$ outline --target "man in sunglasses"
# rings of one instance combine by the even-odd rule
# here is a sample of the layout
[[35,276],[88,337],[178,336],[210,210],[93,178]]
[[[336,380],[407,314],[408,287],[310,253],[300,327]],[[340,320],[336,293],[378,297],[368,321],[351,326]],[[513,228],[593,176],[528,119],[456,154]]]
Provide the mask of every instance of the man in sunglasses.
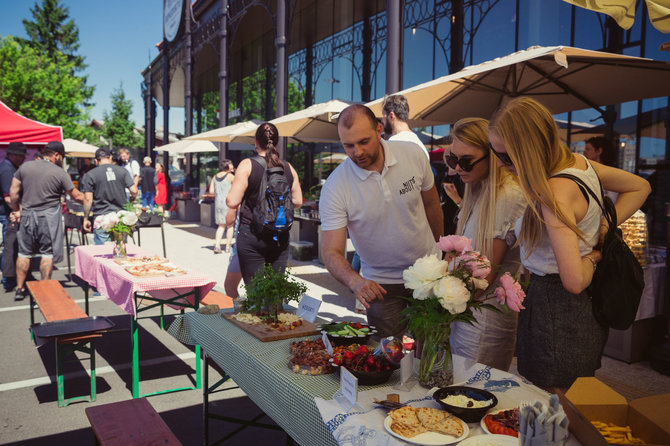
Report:
[[422,148],[425,154],[429,159],[429,154],[427,149],[415,133],[410,128],[408,124],[409,114],[409,106],[406,98],[402,95],[390,95],[385,98],[382,107],[382,120],[383,130],[386,136],[389,141],[404,141],[411,142]]
[[[338,134],[348,158],[331,173],[323,187],[319,204],[321,219],[321,251],[326,267],[333,276],[352,290],[356,297],[367,309],[368,322],[378,328],[377,338],[404,335],[405,327],[400,313],[408,303],[400,296],[411,297],[411,290],[404,289],[403,272],[420,257],[440,253],[435,243],[443,233],[443,217],[429,161],[416,144],[399,141],[386,141],[381,138],[382,126],[368,107],[354,103],[341,113],[338,120]],[[346,259],[346,247],[347,231],[361,260],[361,274],[354,271]]]

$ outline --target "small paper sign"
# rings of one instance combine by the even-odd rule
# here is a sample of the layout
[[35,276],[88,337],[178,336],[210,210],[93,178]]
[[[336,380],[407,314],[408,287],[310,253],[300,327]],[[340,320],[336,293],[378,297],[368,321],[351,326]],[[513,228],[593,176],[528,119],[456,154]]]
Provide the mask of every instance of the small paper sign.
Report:
[[313,323],[315,320],[319,309],[322,302],[319,300],[303,294],[303,298],[301,300],[296,313],[298,317],[300,317],[308,321]]
[[350,372],[345,367],[341,367],[340,373],[341,381],[341,387],[340,389],[343,396],[354,406],[357,402],[357,391],[358,379]]
[[329,340],[326,332],[323,332],[322,335],[322,341],[329,355],[333,356],[334,353],[333,348]]

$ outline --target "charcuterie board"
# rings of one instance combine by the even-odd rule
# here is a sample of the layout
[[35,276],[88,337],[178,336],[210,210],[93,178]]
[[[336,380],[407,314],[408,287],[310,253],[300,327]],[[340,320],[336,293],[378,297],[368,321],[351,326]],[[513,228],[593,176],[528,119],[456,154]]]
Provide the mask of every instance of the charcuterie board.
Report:
[[301,325],[292,330],[288,329],[282,332],[277,329],[272,328],[265,323],[251,324],[239,321],[233,318],[233,314],[225,313],[221,313],[222,317],[258,339],[262,342],[267,342],[315,335],[319,333],[317,324],[303,321]]

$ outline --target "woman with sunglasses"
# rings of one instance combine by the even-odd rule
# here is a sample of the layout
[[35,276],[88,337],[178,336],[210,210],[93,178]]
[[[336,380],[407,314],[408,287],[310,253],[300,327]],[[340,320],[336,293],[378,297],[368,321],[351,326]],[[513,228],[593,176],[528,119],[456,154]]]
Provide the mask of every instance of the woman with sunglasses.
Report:
[[493,152],[507,169],[518,176],[522,190],[529,204],[516,228],[523,266],[532,273],[523,309],[520,313],[517,340],[518,371],[526,378],[549,391],[569,388],[578,376],[592,376],[599,367],[608,329],[597,322],[593,315],[591,301],[586,291],[601,255],[594,247],[598,244],[601,232],[602,211],[595,199],[587,200],[576,183],[568,178],[554,178],[557,173],[568,173],[578,177],[597,193],[600,179],[604,188],[618,192],[619,196],[615,204],[619,223],[625,220],[637,210],[651,190],[646,180],[625,171],[588,161],[581,155],[573,154],[560,140],[557,126],[549,110],[533,99],[521,97],[513,100],[496,113],[488,129]]
[[[502,168],[497,167],[495,158],[490,155],[487,129],[488,121],[480,118],[467,118],[459,121],[453,126],[451,134],[453,141],[450,152],[445,158],[445,163],[459,175],[466,186],[460,206],[456,233],[472,239],[474,248],[488,257],[495,266],[486,278],[490,285],[488,290],[480,291],[478,295],[489,294],[497,285],[497,278],[508,270],[513,276],[520,270],[519,249],[512,247],[508,236],[513,233],[514,223],[524,212],[526,202],[515,177]],[[453,323],[450,341],[453,352],[501,370],[508,370],[514,353],[516,335],[517,313],[509,311],[500,313],[486,310],[475,313],[477,324]]]

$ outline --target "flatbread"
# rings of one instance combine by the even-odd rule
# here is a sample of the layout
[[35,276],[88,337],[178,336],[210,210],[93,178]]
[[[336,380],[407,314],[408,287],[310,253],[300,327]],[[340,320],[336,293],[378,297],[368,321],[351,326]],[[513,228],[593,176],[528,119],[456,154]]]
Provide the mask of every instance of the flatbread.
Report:
[[448,416],[446,412],[438,409],[426,407],[415,408],[415,412],[421,424],[430,430],[434,430],[434,427]]
[[420,424],[415,425],[411,426],[408,426],[402,423],[392,422],[390,427],[392,431],[403,437],[407,438],[411,438],[427,431],[425,427]]
[[452,416],[448,416],[437,423],[428,430],[453,436],[460,437],[464,431],[462,423],[456,418]]
[[405,406],[395,410],[390,411],[389,414],[392,418],[395,423],[403,424],[408,427],[413,427],[422,426],[417,416],[414,408],[410,406]]

